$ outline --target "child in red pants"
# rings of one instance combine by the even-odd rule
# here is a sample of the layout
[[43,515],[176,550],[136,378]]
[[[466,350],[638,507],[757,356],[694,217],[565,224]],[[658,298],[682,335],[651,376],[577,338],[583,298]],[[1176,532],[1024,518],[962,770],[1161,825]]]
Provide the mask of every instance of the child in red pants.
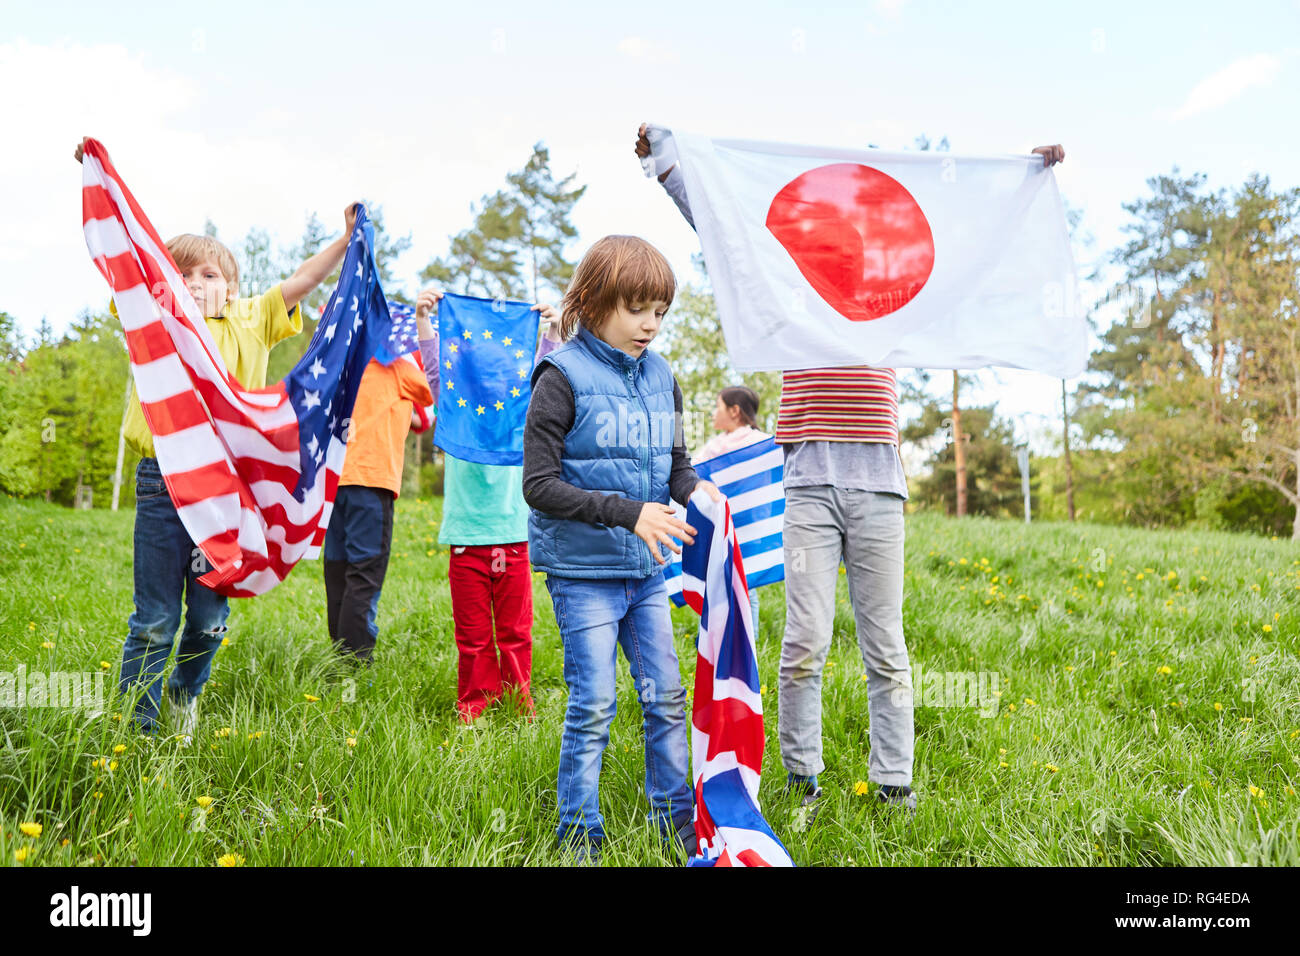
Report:
[[[531,714],[534,708],[530,692],[533,612],[531,567],[527,544],[528,507],[522,495],[522,467],[473,463],[445,455],[444,505],[438,543],[451,546],[449,579],[458,656],[457,706],[462,720],[472,724],[488,706],[508,694],[515,694],[518,705]],[[549,305],[534,307],[548,326],[539,340],[537,359],[560,346],[557,311]],[[438,339],[421,343],[425,368],[438,369]],[[438,381],[431,382],[436,394]]]

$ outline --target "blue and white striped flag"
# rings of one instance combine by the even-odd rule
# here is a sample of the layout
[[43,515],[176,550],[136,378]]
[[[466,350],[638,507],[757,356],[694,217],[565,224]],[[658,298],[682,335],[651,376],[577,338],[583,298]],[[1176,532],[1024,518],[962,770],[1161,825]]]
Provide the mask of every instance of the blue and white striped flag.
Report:
[[[782,537],[785,503],[783,484],[784,453],[771,437],[694,465],[700,479],[712,481],[729,500],[732,518],[741,550],[746,580],[750,589],[784,580],[783,542]],[[673,554],[663,573],[669,596],[677,607],[684,606],[681,556]],[[685,520],[686,510],[676,505],[677,518]]]

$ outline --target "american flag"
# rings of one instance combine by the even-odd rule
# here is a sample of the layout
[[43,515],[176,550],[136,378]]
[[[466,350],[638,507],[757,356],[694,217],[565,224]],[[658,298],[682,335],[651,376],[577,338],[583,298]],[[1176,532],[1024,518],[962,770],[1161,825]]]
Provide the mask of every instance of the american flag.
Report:
[[395,360],[408,345],[407,324],[392,325],[373,259],[373,227],[361,208],[343,263],[341,277],[305,355],[283,382],[260,389],[246,389],[230,374],[200,312],[163,243],[97,140],[86,140],[83,161],[83,227],[91,256],[111,287],[128,346],[132,370],[161,471],[180,520],[212,568],[200,582],[229,597],[263,594],[285,578],[300,558],[317,556],[324,538],[346,450],[345,438],[361,375],[372,354]]
[[[746,579],[751,589],[784,580],[783,520],[785,501],[783,487],[784,455],[772,437],[696,464],[694,468],[701,479],[712,481],[729,500],[741,552]],[[673,553],[664,575],[669,596],[677,606],[684,606],[681,556]],[[674,504],[677,518],[684,518],[685,510]]]
[[696,846],[691,866],[794,866],[793,861],[762,815],[758,800],[765,737],[760,683],[741,548],[726,499],[716,503],[701,489],[689,499],[686,519],[697,531],[694,544],[683,548],[685,602],[700,615],[692,720],[692,766],[694,786]]
[[[418,371],[418,377],[412,380],[412,392],[420,390],[421,386],[427,386],[422,355],[419,349],[417,326],[414,307],[398,301],[388,301],[388,307],[393,326],[392,348],[399,350],[397,361],[408,363]],[[420,404],[421,400],[412,400],[412,431],[418,433],[426,431],[434,424],[436,417],[437,397],[431,395],[429,404]],[[383,363],[385,358],[378,350],[375,357]]]

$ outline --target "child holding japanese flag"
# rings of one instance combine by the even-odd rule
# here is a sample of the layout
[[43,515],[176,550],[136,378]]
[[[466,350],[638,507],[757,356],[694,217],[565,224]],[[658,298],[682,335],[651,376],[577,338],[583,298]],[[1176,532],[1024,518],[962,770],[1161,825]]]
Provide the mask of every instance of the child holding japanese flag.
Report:
[[[904,547],[903,505],[908,493],[898,450],[897,384],[894,369],[854,366],[785,370],[775,440],[784,450],[784,539],[787,612],[778,683],[779,736],[788,789],[798,792],[805,807],[822,797],[817,776],[824,771],[821,725],[821,679],[832,636],[838,567],[843,560],[867,678],[870,735],[869,780],[877,784],[876,800],[915,811],[916,799],[912,786],[914,732],[910,664],[902,626]],[[651,143],[663,132],[640,125],[634,149],[648,175],[656,176],[690,224],[695,225],[677,157]],[[1061,145],[1035,148],[1047,166],[1065,158]]]

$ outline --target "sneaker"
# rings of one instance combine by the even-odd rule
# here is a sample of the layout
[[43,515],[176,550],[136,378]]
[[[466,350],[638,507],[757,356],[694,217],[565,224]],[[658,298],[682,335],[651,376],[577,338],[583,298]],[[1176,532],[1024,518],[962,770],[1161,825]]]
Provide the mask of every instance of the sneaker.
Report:
[[557,840],[557,849],[568,857],[574,866],[598,866],[600,858],[600,845],[584,837],[579,836],[563,841]]
[[680,826],[675,828],[672,834],[663,834],[663,840],[671,852],[677,851],[679,845],[684,850],[687,861],[698,854],[698,841],[694,825],[693,819],[688,819]]
[[805,776],[788,773],[785,793],[800,793],[800,805],[792,811],[792,825],[796,832],[802,832],[814,823],[819,809],[823,791],[818,784],[817,775]]
[[917,798],[911,787],[899,785],[880,785],[876,791],[876,799],[878,804],[886,806],[896,806],[904,808],[908,811],[909,816],[914,816],[917,804]]
[[169,696],[164,695],[164,699],[170,724],[176,731],[175,735],[181,747],[187,747],[192,744],[193,736],[196,731],[198,715],[198,698],[192,698],[184,704],[178,704]]

